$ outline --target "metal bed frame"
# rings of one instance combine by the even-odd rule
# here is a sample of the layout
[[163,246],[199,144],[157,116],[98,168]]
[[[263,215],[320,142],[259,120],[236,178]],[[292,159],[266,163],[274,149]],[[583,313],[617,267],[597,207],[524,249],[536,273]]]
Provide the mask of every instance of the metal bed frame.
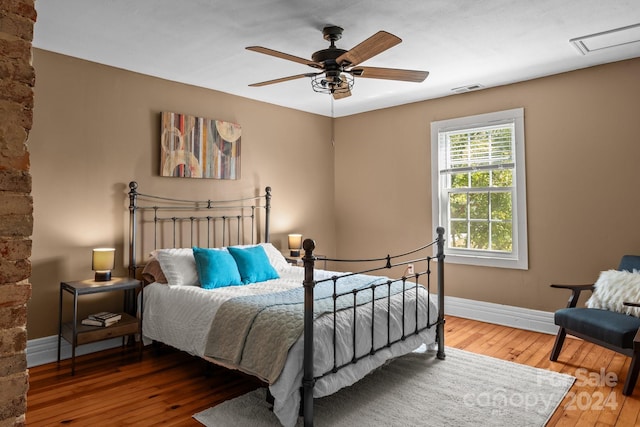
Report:
[[[187,200],[146,194],[138,192],[138,182],[132,181],[129,186],[129,276],[134,278],[146,263],[138,263],[139,257],[145,260],[144,253],[150,252],[142,242],[148,231],[151,236],[153,250],[162,248],[199,246],[206,247],[219,247],[246,244],[254,244],[260,242],[269,243],[270,236],[271,187],[265,187],[265,194],[232,200]],[[260,221],[260,211],[264,211],[264,220]]]
[[[445,359],[444,328],[444,228],[438,227],[436,231],[437,237],[432,243],[409,252],[393,256],[388,255],[384,258],[357,260],[331,259],[327,258],[322,260],[336,262],[383,262],[382,266],[334,277],[319,281],[314,280],[314,266],[316,258],[313,254],[316,242],[306,238],[302,245],[305,252],[303,259],[305,273],[303,285],[305,289],[304,302],[304,334],[302,396],[302,414],[305,427],[313,427],[313,389],[316,381],[358,361],[411,336],[416,335],[426,329],[436,326],[436,338],[438,346],[436,357],[441,360]],[[402,325],[402,334],[400,339],[392,341],[390,335],[389,304],[387,308],[387,344],[378,348],[374,348],[374,337],[375,298],[371,304],[372,315],[371,330],[371,347],[369,352],[360,356],[356,356],[356,327],[352,328],[352,360],[341,365],[336,365],[336,331],[335,324],[336,312],[335,308],[336,300],[345,294],[336,293],[336,284],[340,279],[357,274],[368,274],[400,266],[415,265],[423,261],[427,264],[425,271],[403,274],[400,278],[388,280],[384,283],[373,284],[350,292],[353,296],[354,322],[357,307],[355,303],[358,293],[365,292],[374,292],[377,287],[387,287],[389,293],[393,283],[401,282],[403,286]],[[313,366],[314,345],[313,336],[314,289],[317,284],[329,280],[333,282],[334,312],[327,315],[333,316],[334,324],[333,354],[334,364],[333,369],[315,376]],[[431,286],[431,262],[434,258],[437,262],[437,273],[438,314],[436,321],[421,328],[418,325],[418,289],[420,276],[426,275],[427,284],[426,289],[430,293]],[[405,317],[412,314],[405,312],[405,292],[412,289],[416,290],[415,319],[415,330],[405,331]],[[435,256],[425,256],[408,260],[407,256],[418,253],[435,245],[437,252]],[[430,320],[428,305],[426,316]],[[387,300],[390,305],[391,297],[390,293]]]
[[[318,283],[331,280],[334,287],[333,300],[343,296],[335,291],[337,281],[344,277],[356,274],[367,274],[402,266],[426,264],[425,270],[417,272],[351,292],[355,301],[359,292],[374,291],[376,287],[385,286],[390,290],[393,283],[401,282],[403,287],[402,332],[401,341],[435,326],[438,347],[436,355],[438,359],[445,359],[444,328],[444,229],[438,226],[436,239],[425,246],[403,254],[381,258],[361,260],[342,260],[322,257],[322,261],[335,263],[352,262],[364,263],[368,262],[381,263],[376,267],[354,273],[349,273],[320,281],[314,279],[315,260],[320,259],[314,254],[315,242],[309,238],[303,242],[304,290],[304,321],[303,378],[301,386],[301,413],[306,427],[313,427],[313,390],[316,381],[394,344],[390,337],[389,317],[387,317],[387,343],[378,349],[373,346],[373,320],[371,326],[372,342],[370,351],[366,355],[356,356],[356,335],[353,327],[353,359],[342,365],[336,365],[335,331],[334,327],[334,367],[329,371],[315,375],[313,368],[313,336],[314,288]],[[149,195],[138,192],[138,183],[131,181],[129,185],[129,212],[130,216],[129,239],[129,277],[136,277],[145,265],[137,260],[144,248],[140,247],[149,227],[153,248],[204,246],[212,247],[269,242],[271,199],[271,187],[266,187],[263,195],[231,200],[187,200]],[[426,291],[431,293],[431,261],[437,261],[437,284],[438,306],[437,321],[418,328],[418,306],[417,297],[420,278],[426,277]],[[404,293],[414,289],[416,293],[415,312],[405,314]],[[414,315],[416,327],[413,331],[404,331],[405,316]],[[436,254],[407,259],[421,252],[433,251],[435,247]],[[374,304],[370,304],[373,318]],[[333,314],[335,323],[336,311],[335,307]],[[431,319],[427,308],[426,317]],[[354,303],[354,320],[356,307]]]

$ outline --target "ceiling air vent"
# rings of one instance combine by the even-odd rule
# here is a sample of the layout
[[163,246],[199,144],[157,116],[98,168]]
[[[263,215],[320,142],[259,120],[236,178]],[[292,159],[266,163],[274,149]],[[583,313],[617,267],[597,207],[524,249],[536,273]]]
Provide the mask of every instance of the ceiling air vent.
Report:
[[636,43],[640,46],[640,23],[611,30],[584,36],[568,40],[572,43],[583,56],[597,51]]
[[483,88],[483,86],[479,84],[473,84],[471,85],[470,85],[458,87],[451,89],[454,93],[459,94],[468,92],[476,90]]

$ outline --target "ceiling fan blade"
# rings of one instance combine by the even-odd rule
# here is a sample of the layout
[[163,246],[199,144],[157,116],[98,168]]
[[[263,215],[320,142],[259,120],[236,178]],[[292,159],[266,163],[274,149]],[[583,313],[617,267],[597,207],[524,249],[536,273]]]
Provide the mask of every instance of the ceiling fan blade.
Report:
[[281,78],[255,83],[248,85],[251,87],[258,87],[272,84],[284,82],[301,78],[306,77],[312,77],[316,75],[316,73],[307,73],[303,74],[300,74]]
[[357,67],[348,71],[353,75],[359,77],[381,79],[395,80],[411,82],[416,82],[418,83],[424,81],[429,74],[427,71],[409,70],[372,67]]
[[292,55],[281,52],[271,49],[259,46],[250,46],[245,49],[260,53],[261,53],[283,59],[288,60],[306,65],[316,68],[322,69],[322,65],[313,61]]
[[354,66],[361,63],[374,56],[398,44],[402,41],[399,37],[385,31],[379,31],[350,50],[339,56],[335,61],[339,64],[345,66],[349,65]]

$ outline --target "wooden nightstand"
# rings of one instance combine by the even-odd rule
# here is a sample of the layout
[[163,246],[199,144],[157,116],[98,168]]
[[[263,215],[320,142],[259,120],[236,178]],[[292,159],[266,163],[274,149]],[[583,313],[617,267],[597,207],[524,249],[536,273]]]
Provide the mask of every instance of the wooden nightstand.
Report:
[[[122,337],[124,347],[126,336],[140,334],[139,349],[141,358],[143,347],[141,336],[142,328],[142,305],[140,309],[140,317],[136,318],[135,290],[143,291],[142,283],[138,280],[127,278],[113,278],[111,281],[97,282],[93,280],[73,281],[60,283],[59,307],[58,362],[60,362],[61,352],[61,343],[62,337],[72,345],[72,356],[71,375],[75,374],[75,360],[76,346],[117,337]],[[78,297],[84,295],[117,291],[123,291],[125,311],[121,313],[122,317],[116,324],[105,327],[82,325],[78,315]],[[73,321],[68,323],[62,323],[63,292],[71,293],[73,297]],[[142,294],[140,299],[142,304]]]

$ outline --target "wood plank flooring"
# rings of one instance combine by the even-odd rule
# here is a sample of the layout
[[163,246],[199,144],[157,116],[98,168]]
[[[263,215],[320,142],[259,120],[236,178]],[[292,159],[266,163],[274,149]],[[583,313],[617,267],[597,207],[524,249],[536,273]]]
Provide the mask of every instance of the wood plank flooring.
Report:
[[[195,413],[228,399],[244,394],[260,385],[257,380],[239,373],[214,366],[184,353],[166,348],[157,353],[150,346],[145,349],[142,362],[133,349],[113,349],[76,358],[76,376],[70,376],[70,360],[31,368],[26,419],[27,426],[50,426],[72,424],[78,426],[117,426],[124,425],[147,426],[201,426],[190,417]],[[630,361],[629,358],[580,340],[568,338],[558,362],[549,362],[549,354],[554,340],[553,336],[447,316],[446,327],[446,345],[518,363],[569,374],[577,377],[577,381],[550,420],[547,426],[640,426],[640,383],[631,397],[622,396],[622,387]],[[607,386],[606,379],[615,376],[618,381],[614,387]]]

